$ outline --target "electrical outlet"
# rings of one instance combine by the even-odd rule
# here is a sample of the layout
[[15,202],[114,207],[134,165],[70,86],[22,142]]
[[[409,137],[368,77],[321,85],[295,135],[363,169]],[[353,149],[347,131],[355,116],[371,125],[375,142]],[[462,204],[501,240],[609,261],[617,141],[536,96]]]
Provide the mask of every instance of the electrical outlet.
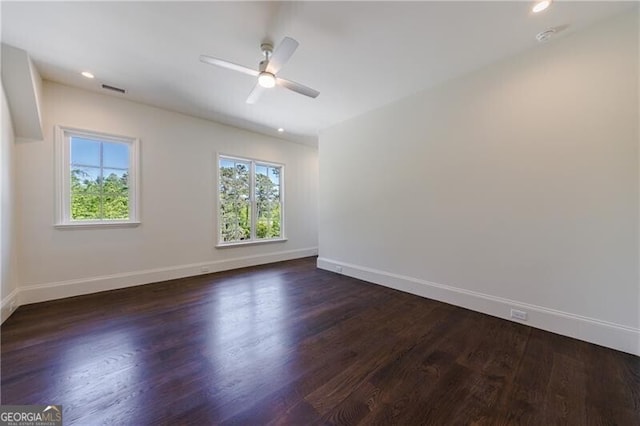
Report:
[[209,267],[205,266],[201,267],[201,272],[204,273],[209,273],[210,271]]
[[511,309],[511,318],[518,319],[518,320],[527,321],[527,312],[519,310],[513,309]]
[[338,273],[342,273],[343,268],[341,268],[343,267],[338,265],[336,266],[335,267],[335,271]]

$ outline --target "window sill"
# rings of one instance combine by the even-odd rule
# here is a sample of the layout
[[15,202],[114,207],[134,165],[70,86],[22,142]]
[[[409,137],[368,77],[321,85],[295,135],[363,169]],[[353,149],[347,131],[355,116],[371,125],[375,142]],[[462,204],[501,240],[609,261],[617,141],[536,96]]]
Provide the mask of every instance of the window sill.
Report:
[[273,243],[282,243],[287,241],[287,238],[281,238],[279,239],[258,240],[246,241],[234,242],[224,243],[220,243],[215,246],[217,248],[226,248],[244,246],[257,245]]
[[55,229],[84,229],[107,228],[130,228],[139,226],[142,223],[138,221],[134,221],[120,222],[115,221],[113,222],[89,222],[67,223],[53,225]]

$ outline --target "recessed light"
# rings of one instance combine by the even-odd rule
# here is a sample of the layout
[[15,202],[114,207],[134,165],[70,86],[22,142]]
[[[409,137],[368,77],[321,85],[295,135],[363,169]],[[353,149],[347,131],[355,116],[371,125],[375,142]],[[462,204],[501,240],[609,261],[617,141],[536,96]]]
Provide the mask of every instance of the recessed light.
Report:
[[281,133],[285,131],[284,130],[283,128],[278,128],[277,131]]
[[550,6],[551,2],[551,0],[544,0],[539,2],[538,2],[533,6],[532,11],[533,13],[537,13],[541,12],[545,10]]
[[93,79],[94,77],[95,76],[91,73],[87,71],[84,71],[80,74],[83,76],[89,79]]

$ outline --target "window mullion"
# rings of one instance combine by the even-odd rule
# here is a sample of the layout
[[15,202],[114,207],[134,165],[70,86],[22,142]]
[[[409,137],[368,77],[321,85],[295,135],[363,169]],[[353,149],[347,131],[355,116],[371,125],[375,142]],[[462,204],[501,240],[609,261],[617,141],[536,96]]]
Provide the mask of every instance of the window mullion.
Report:
[[64,154],[63,162],[64,177],[64,181],[63,192],[65,195],[63,202],[63,209],[62,218],[66,218],[71,217],[72,213],[72,195],[71,174],[72,168],[70,164],[71,158],[71,135],[65,135]]
[[100,170],[100,211],[99,220],[104,220],[104,187],[103,164],[103,157],[104,143],[100,142]]
[[251,161],[251,168],[250,166],[251,174],[250,182],[251,206],[251,234],[250,239],[255,241],[256,237],[256,229],[257,215],[256,188],[255,165],[255,161]]

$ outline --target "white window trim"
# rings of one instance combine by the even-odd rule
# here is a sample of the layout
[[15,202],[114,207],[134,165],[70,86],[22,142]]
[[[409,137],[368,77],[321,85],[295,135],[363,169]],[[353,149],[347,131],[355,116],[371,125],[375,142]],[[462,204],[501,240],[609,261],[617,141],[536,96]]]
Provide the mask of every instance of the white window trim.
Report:
[[[54,227],[62,229],[79,229],[113,227],[134,227],[140,225],[140,165],[139,158],[140,142],[138,138],[111,134],[97,131],[57,125],[55,129],[55,188],[56,192],[55,215]],[[80,136],[130,144],[128,179],[129,191],[129,220],[89,220],[75,221],[71,219],[70,208],[70,136]]]
[[[263,244],[283,242],[287,241],[286,235],[285,200],[285,164],[248,157],[242,157],[218,152],[216,155],[215,173],[216,203],[216,214],[217,222],[216,227],[217,241],[216,248],[223,248]],[[250,196],[252,213],[251,218],[252,222],[250,239],[233,242],[224,242],[222,238],[221,225],[222,220],[221,215],[220,184],[220,159],[222,158],[246,162],[250,162],[251,195]],[[280,237],[267,239],[257,239],[255,236],[255,229],[257,221],[257,209],[255,206],[255,170],[256,163],[267,166],[280,167],[280,208],[281,214],[280,233]]]

